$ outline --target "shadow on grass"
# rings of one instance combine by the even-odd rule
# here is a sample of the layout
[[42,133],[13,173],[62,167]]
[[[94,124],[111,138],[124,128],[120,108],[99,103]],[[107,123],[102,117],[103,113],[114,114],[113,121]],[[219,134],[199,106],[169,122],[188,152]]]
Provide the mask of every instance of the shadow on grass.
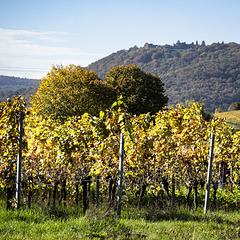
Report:
[[[203,209],[199,208],[195,211],[187,207],[181,207],[175,208],[173,209],[169,207],[164,209],[160,208],[152,207],[147,207],[149,208],[144,207],[137,212],[131,217],[129,218],[137,219],[141,218],[151,222],[168,221],[191,221],[200,222],[202,221],[207,223],[208,222],[213,222],[221,224],[224,223],[230,225],[239,226],[240,224],[240,219],[237,220],[232,218],[228,219],[227,216],[226,212],[223,211],[224,214],[218,214],[221,212],[217,211],[213,211],[209,210],[206,215],[203,213]],[[133,213],[134,209],[133,211],[130,211]]]

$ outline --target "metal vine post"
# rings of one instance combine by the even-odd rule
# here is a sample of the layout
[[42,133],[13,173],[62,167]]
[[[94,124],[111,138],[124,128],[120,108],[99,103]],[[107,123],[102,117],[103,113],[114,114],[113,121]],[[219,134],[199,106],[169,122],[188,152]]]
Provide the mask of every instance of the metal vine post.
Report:
[[120,139],[120,147],[119,164],[119,175],[118,184],[117,201],[117,216],[120,217],[121,213],[121,206],[122,192],[122,188],[123,172],[123,166],[124,150],[124,135],[122,131],[121,130]]
[[206,214],[208,207],[209,202],[210,188],[211,183],[212,167],[213,158],[214,144],[215,136],[213,132],[214,130],[214,128],[213,127],[211,134],[210,144],[209,161],[208,165],[207,182],[205,198],[204,210],[204,214]]
[[21,170],[22,152],[22,147],[23,129],[23,112],[20,112],[19,119],[19,142],[17,163],[17,169],[16,186],[16,191],[17,209],[21,208],[20,207],[20,197],[21,179]]

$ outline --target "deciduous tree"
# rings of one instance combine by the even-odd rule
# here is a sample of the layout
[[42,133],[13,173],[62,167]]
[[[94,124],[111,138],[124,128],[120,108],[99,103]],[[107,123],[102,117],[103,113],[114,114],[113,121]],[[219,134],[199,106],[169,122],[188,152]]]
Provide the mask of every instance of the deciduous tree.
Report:
[[101,109],[105,109],[107,105],[106,96],[107,92],[106,87],[102,82],[95,72],[84,69],[79,66],[70,65],[65,67],[59,66],[54,66],[51,71],[42,80],[39,88],[37,92],[31,99],[31,104],[39,113],[50,117],[54,119],[60,118],[59,119],[63,120],[71,116],[79,116],[86,112],[93,115],[98,114]]
[[168,103],[168,98],[165,94],[164,85],[158,76],[146,73],[139,68],[135,65],[130,65],[126,66],[119,66],[112,69],[108,72],[104,82],[110,87],[111,87],[114,93],[113,100],[116,101],[117,97],[122,96],[124,100],[128,107],[128,112],[139,115],[140,114],[149,112],[153,114],[157,112],[163,108]]

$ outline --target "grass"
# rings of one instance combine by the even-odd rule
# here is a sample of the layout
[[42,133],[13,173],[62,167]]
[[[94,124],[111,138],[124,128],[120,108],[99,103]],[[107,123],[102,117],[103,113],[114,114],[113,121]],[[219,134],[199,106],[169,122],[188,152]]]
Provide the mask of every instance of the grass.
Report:
[[104,207],[89,211],[83,217],[81,208],[66,206],[67,207],[59,206],[53,209],[34,206],[32,210],[14,210],[6,211],[4,202],[0,200],[0,239],[22,239],[32,239],[36,240],[41,239],[151,239],[231,239],[240,239],[240,211],[209,211],[205,216],[199,207],[198,211],[193,211],[183,207],[178,209],[172,210],[167,208],[163,209],[156,207],[158,206],[139,209],[135,208],[130,208],[130,214],[128,214],[124,205],[121,218],[117,218],[114,210],[107,212]]
[[237,131],[240,130],[240,110],[235,110],[237,111],[230,111],[218,113],[215,113],[214,116],[217,117],[226,119],[227,124],[237,130]]

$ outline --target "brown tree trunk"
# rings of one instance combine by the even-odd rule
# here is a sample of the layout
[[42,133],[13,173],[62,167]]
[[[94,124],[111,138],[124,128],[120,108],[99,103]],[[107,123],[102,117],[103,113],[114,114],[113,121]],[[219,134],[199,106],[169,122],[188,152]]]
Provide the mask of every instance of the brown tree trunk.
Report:
[[87,180],[87,184],[88,198],[89,203],[90,202],[91,196],[91,184],[92,182],[90,177],[88,177]]
[[51,188],[49,188],[48,191],[48,206],[50,206],[51,200]]
[[115,199],[117,186],[116,182],[113,183],[112,193],[111,200],[112,204],[113,204]]
[[79,202],[78,203],[79,195],[79,186],[77,182],[76,187],[76,195],[75,200],[77,206]]
[[113,178],[110,178],[109,185],[108,200],[109,205],[111,206],[113,205],[116,193],[117,186],[116,182],[114,182]]
[[214,202],[214,206],[217,210],[217,197],[216,194],[217,196],[218,182],[214,182],[213,187]]
[[197,210],[198,206],[198,191],[197,186],[198,188],[198,183],[196,180],[193,187],[194,191],[194,209]]
[[100,188],[99,176],[96,176],[96,207],[100,206],[99,205],[99,202]]
[[138,207],[141,207],[143,197],[146,191],[147,185],[148,184],[144,184],[141,186],[138,202]]
[[114,179],[110,178],[109,183],[108,199],[108,203],[111,204],[112,194],[113,184],[113,180]]
[[54,184],[53,189],[53,207],[55,207],[56,202],[57,188],[58,184],[57,180]]
[[7,200],[7,204],[6,209],[8,210],[12,208],[12,206],[11,202],[13,198],[13,187],[12,186],[10,187],[6,187]]
[[83,212],[85,215],[87,208],[88,210],[88,192],[87,185],[87,181],[85,178],[82,182],[83,192]]
[[59,184],[61,185],[61,189],[59,203],[60,204],[63,199],[64,205],[66,205],[66,179],[65,179]]
[[31,189],[29,189],[27,202],[29,210],[31,208],[31,204],[32,192],[31,187],[28,187]]
[[170,200],[169,187],[168,180],[165,176],[162,180],[164,189],[165,191],[167,200]]
[[171,201],[172,199],[171,204],[172,208],[176,207],[175,206],[175,191],[176,189],[175,178],[173,175],[172,180],[172,195],[171,199],[172,197]]
[[188,190],[187,199],[187,205],[190,207],[191,206],[190,201],[190,197],[192,190],[192,186],[189,186]]

